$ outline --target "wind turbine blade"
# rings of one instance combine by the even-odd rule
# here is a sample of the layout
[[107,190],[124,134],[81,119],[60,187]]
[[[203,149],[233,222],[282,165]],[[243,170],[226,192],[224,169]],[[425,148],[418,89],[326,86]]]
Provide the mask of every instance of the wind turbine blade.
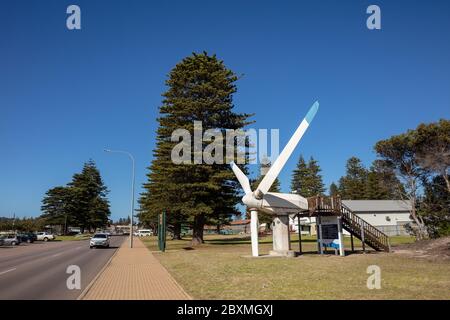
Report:
[[300,124],[281,153],[272,165],[269,170],[260,183],[255,192],[255,196],[258,198],[267,193],[275,180],[279,174],[295,148],[305,132],[309,126],[318,110],[319,106],[318,100],[312,106],[308,112],[306,116]]
[[251,189],[249,180],[248,178],[233,161],[232,163],[231,161],[230,165],[234,173],[242,187],[245,193],[246,194],[251,193]]

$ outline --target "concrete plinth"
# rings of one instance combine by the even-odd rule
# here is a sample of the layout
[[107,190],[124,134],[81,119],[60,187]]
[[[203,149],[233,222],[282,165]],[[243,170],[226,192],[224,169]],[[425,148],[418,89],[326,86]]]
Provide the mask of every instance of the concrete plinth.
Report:
[[269,255],[275,257],[295,257],[296,255],[294,250],[280,251],[271,250],[270,252],[269,250]]
[[269,254],[275,256],[279,256],[294,257],[295,253],[291,248],[290,242],[289,223],[289,215],[281,215],[275,217],[272,223],[273,241],[273,249]]

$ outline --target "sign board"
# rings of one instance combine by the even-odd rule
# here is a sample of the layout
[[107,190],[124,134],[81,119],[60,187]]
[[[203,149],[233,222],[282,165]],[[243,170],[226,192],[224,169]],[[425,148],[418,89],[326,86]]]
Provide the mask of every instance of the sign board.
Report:
[[343,251],[342,230],[340,229],[338,217],[336,216],[322,216],[317,218],[320,223],[319,226],[319,232],[318,239],[320,251],[321,253],[324,247],[330,247],[339,250],[341,255],[343,255]]

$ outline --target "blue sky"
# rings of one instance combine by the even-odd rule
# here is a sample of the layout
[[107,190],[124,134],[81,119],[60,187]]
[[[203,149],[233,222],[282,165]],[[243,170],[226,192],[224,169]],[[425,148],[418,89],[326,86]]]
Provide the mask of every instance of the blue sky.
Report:
[[[40,214],[41,199],[48,188],[68,183],[74,173],[80,171],[84,162],[91,158],[95,160],[110,191],[112,218],[126,216],[129,210],[130,163],[127,156],[103,153],[103,148],[126,149],[136,157],[137,194],[141,191],[154,146],[157,113],[167,74],[174,65],[193,51],[215,53],[237,74],[242,74],[234,100],[238,112],[256,113],[253,128],[280,128],[280,143],[283,147],[315,99],[320,100],[320,109],[310,128],[280,175],[283,191],[288,191],[291,173],[301,152],[306,158],[312,155],[319,161],[327,185],[344,174],[346,160],[353,155],[360,157],[367,166],[375,157],[373,146],[376,141],[415,127],[422,122],[430,122],[450,117],[450,1],[205,1],[129,1],[74,0],[35,1],[1,0],[0,8],[0,216],[35,216]],[[66,7],[71,4],[80,5],[82,30],[70,31],[66,28]],[[372,3],[381,7],[382,29],[371,31],[366,28],[366,9]]]

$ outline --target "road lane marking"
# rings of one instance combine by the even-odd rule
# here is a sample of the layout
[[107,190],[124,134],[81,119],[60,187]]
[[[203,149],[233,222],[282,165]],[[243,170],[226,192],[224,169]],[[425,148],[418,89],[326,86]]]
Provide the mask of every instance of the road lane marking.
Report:
[[6,270],[2,272],[0,272],[0,275],[2,275],[15,270],[18,268],[11,268],[13,269]]
[[61,253],[54,254],[50,257],[56,257],[62,254],[62,251]]

